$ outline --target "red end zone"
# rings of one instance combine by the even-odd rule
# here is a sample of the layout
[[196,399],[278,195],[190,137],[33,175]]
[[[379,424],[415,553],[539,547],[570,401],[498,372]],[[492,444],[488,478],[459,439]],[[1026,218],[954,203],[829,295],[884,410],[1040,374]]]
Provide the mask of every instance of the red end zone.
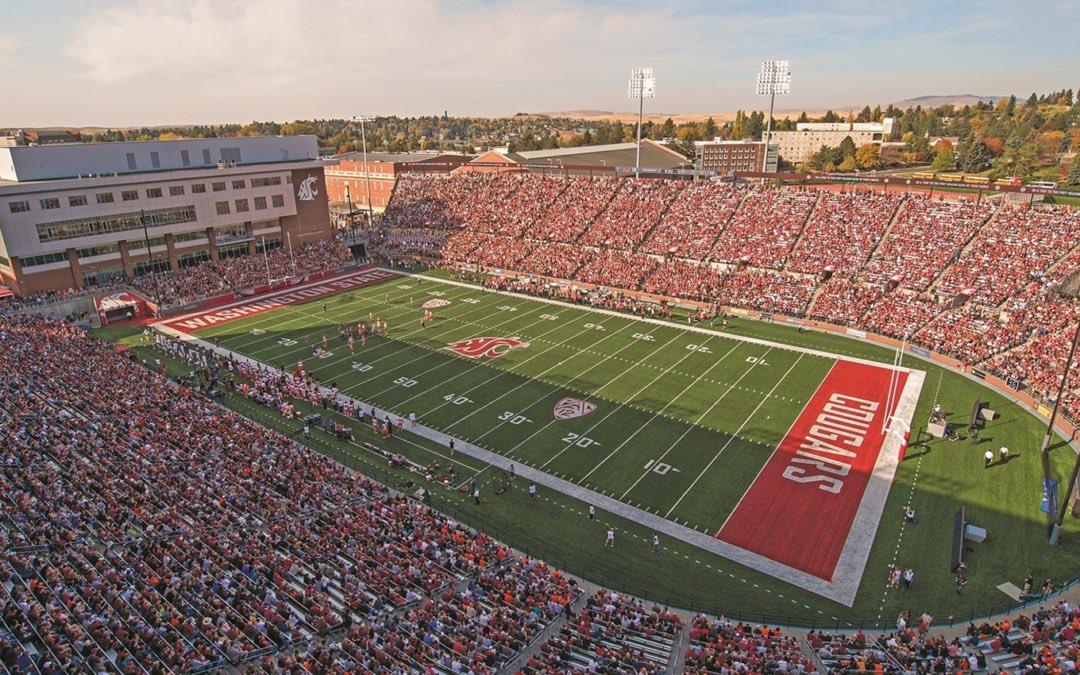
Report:
[[[893,410],[885,411],[891,372],[888,368],[844,361],[837,362],[716,536],[726,542],[830,582],[883,445],[882,422]],[[903,391],[908,374],[902,371],[894,387],[894,397]]]
[[398,273],[376,268],[366,268],[315,283],[293,287],[287,290],[264,295],[210,310],[164,321],[162,325],[187,333],[193,333],[208,327],[273,310],[288,305],[304,302],[400,276]]

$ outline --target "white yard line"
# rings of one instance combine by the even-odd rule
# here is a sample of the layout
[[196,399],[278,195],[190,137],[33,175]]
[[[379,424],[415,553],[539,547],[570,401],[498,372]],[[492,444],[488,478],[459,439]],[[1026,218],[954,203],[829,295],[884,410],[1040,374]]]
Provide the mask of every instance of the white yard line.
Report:
[[[278,329],[303,321],[303,317],[315,317],[321,315],[312,313],[300,308],[305,305],[330,298],[337,298],[342,294],[378,289],[379,283],[352,290],[343,290],[338,294],[288,305],[282,305],[278,308],[217,325],[223,327],[243,321],[252,320],[245,327],[258,328],[262,326],[271,325]],[[334,308],[335,314],[342,313],[349,313],[349,308],[372,302],[383,304],[382,301],[365,295],[359,298],[354,298],[344,305],[339,305]],[[250,341],[236,342],[233,348],[240,350],[246,350],[251,346],[273,339],[273,335],[264,336],[260,335]],[[281,316],[278,312],[283,310],[297,316],[283,321]],[[223,333],[216,333],[205,337],[210,338],[219,338]],[[318,332],[319,328],[312,328],[308,335]],[[307,327],[306,324],[299,327]]]
[[[669,510],[663,515],[666,518],[674,511],[728,447],[739,435],[742,430],[750,421],[758,411],[769,399],[767,397],[762,399],[738,429],[733,433],[686,490]],[[794,369],[801,360],[804,355],[800,354],[799,358],[789,368],[776,384],[770,392],[770,396]]]
[[[768,350],[764,355],[758,358],[744,374],[719,397],[715,400],[713,404],[705,411],[678,437],[660,457],[655,460],[658,466],[668,455],[693,429],[697,427],[702,420],[733,390],[737,386],[739,381],[746,377],[756,366],[764,362],[766,357],[771,350]],[[651,470],[646,470],[619,498],[624,499],[630,491],[634,489],[641,481],[651,473]],[[680,395],[672,399],[664,408],[664,411],[669,406],[687,390],[684,390]],[[713,366],[708,369],[710,370],[721,361],[717,361]],[[695,380],[691,385],[697,384],[699,380]],[[708,371],[702,374],[703,378]],[[729,350],[728,354],[732,353]]]
[[[526,381],[504,392],[499,396],[450,424],[444,430],[449,429],[468,418],[488,408],[512,393],[536,380],[536,378],[526,376]],[[523,365],[563,345],[571,340],[579,337],[586,332],[593,329],[583,328],[562,341],[553,345],[547,349],[532,356],[516,365]],[[465,393],[471,392],[489,383],[503,374],[508,373],[518,374],[511,370],[505,370],[500,373],[469,389]],[[564,360],[541,372],[538,377],[563,364]],[[445,402],[426,414],[445,407]],[[610,335],[614,335],[629,326],[624,326]],[[578,355],[574,354],[570,358]]]
[[[603,364],[624,350],[636,344],[636,342],[630,342],[614,352],[608,357],[597,360],[591,365],[560,386],[563,389],[569,389],[569,384],[574,382],[593,369]],[[510,456],[514,451],[547,429],[558,420],[553,419],[508,450],[506,454]],[[558,394],[560,390],[556,389],[555,391],[546,393],[522,409],[522,413],[528,410],[553,394]],[[628,322],[627,324],[596,342],[593,346],[599,344],[608,338],[618,334],[633,324]],[[503,421],[482,434],[477,440],[498,429],[505,425],[507,421]],[[545,370],[542,374],[545,374],[551,370],[565,364],[564,360]],[[586,352],[582,351],[568,357],[572,358]],[[582,400],[587,400],[593,396],[589,394]]]
[[[438,355],[444,357],[438,364],[416,375],[408,376],[413,379],[417,379],[422,376],[453,363],[458,363],[466,357],[455,357],[440,351],[430,350],[426,347],[419,345],[411,345],[425,351],[426,352],[419,357],[396,367],[403,367],[421,359],[434,355]],[[540,333],[534,337],[528,338],[531,340],[538,340],[543,337],[564,327],[556,323],[553,327]],[[524,331],[548,320],[541,318],[519,329],[515,329],[515,333]],[[399,385],[392,385],[370,396],[373,400],[390,390],[397,387]],[[422,393],[428,393],[433,391],[444,383],[445,381],[433,387],[427,389]],[[531,311],[511,319],[516,320],[528,315]],[[475,363],[468,371],[473,370],[478,364]],[[511,320],[509,320],[495,325],[497,327]]]
[[[875,366],[882,367],[881,362],[776,342],[695,326],[684,326],[668,321],[651,318],[632,317],[624,313],[611,310],[570,303],[564,301],[518,293],[503,291],[487,290],[490,292],[502,294],[507,296],[529,298],[539,302],[596,313],[623,317],[685,331],[722,337],[729,339],[767,347],[823,357],[832,360],[841,360]],[[405,272],[410,276],[422,276],[425,280],[452,285],[477,288],[476,284],[470,284],[453,280],[447,280],[420,274]],[[913,373],[912,369],[904,367],[899,370]]]
[[[639,433],[661,415],[662,411],[656,413],[623,441],[588,472],[579,478],[578,483],[583,482],[617,453],[631,440]],[[674,364],[666,369],[628,398],[627,402],[631,401],[643,392],[648,389],[677,366],[691,356],[697,353],[696,351],[690,351]],[[624,408],[626,404],[622,404],[606,415],[581,435],[586,435],[595,429],[617,412]],[[573,444],[571,443],[558,452],[539,468],[544,468],[568,450]],[[724,359],[739,346],[735,345],[720,360]],[[704,342],[705,346],[712,340],[711,336]],[[694,384],[691,382],[684,391]],[[673,340],[668,342],[664,346],[670,345]],[[661,410],[666,410],[666,406]]]

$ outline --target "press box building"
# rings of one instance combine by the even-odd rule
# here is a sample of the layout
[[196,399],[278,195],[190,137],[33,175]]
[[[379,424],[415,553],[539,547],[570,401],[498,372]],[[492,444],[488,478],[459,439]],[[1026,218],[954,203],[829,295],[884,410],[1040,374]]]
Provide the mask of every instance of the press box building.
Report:
[[18,295],[95,285],[119,276],[145,273],[151,269],[176,270],[207,260],[259,253],[266,248],[315,242],[332,236],[324,175],[325,161],[319,160],[316,137],[250,137],[111,143],[77,143],[0,147],[0,279]]

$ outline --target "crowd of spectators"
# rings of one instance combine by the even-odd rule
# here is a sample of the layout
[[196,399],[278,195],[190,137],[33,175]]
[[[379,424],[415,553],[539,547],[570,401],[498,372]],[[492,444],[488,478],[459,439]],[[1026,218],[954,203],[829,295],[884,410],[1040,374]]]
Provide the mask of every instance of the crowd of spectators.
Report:
[[533,224],[525,233],[526,237],[564,243],[575,243],[596,218],[607,206],[619,191],[625,181],[614,178],[594,178],[579,176],[553,180],[559,180],[564,184],[562,190],[538,216]]
[[352,258],[344,244],[336,239],[301,245],[291,252],[286,248],[275,248],[264,255],[249,255],[202,262],[182,269],[156,274],[156,280],[153,275],[146,274],[131,278],[128,284],[153,301],[160,290],[162,306],[181,305],[206,297],[268,284],[269,280],[297,277],[342,266]]
[[790,634],[784,634],[779,629],[732,622],[722,618],[715,618],[699,615],[692,620],[688,634],[689,648],[685,656],[685,673],[695,675],[729,673],[742,671],[751,673],[780,672],[802,673],[816,671],[816,665],[803,651],[797,638]]
[[672,202],[656,227],[641,247],[641,252],[665,256],[673,256],[699,261],[708,261],[716,239],[731,218],[747,191],[747,187],[701,181],[688,184]]
[[1080,238],[1080,209],[1066,206],[1050,206],[1036,209],[1027,205],[1018,207],[1002,206],[955,263],[951,266],[938,284],[939,292],[949,295],[955,295],[967,289],[974,289],[972,299],[984,305],[996,307],[1023,288],[1028,282],[1040,279],[1059,259],[1071,250]]
[[641,282],[655,270],[659,263],[650,256],[605,248],[584,261],[574,277],[578,280],[587,283],[621,289],[640,289]]
[[[47,672],[105,671],[142,672],[195,671],[283,654],[343,630],[371,630],[372,622],[386,620],[402,634],[381,634],[386,642],[412,639],[410,617],[440,621],[442,651],[464,662],[502,658],[565,606],[568,582],[537,563],[514,561],[505,547],[237,415],[225,411],[190,385],[170,383],[65,320],[9,316],[0,318],[0,364],[6,375],[0,386],[0,433],[5,439],[0,486],[4,525],[0,532],[5,564],[0,594],[4,663]],[[469,592],[447,592],[473,577]]]
[[821,193],[817,190],[760,188],[745,197],[721,233],[711,253],[711,258],[720,262],[730,263],[745,262],[756,267],[781,269],[792,247],[803,230],[809,215]]
[[835,276],[849,277],[864,265],[880,240],[902,200],[900,193],[861,193],[824,191],[821,196],[802,235],[788,260],[787,269],[808,274],[818,274],[829,268]]
[[884,237],[865,269],[865,280],[875,284],[884,284],[896,277],[904,287],[924,292],[946,267],[957,260],[963,248],[993,213],[995,207],[990,203],[963,199],[954,201],[909,195],[888,234]]
[[526,674],[551,675],[573,671],[602,673],[611,675],[634,674],[658,675],[670,671],[674,647],[683,627],[683,622],[676,613],[657,607],[648,608],[639,600],[610,591],[600,590],[588,598],[583,608],[564,623],[558,635],[545,642],[518,672]]
[[817,284],[816,279],[809,276],[792,274],[765,269],[747,268],[727,276],[719,300],[723,304],[756,309],[768,313],[777,313],[802,318],[812,298]]
[[636,250],[643,240],[657,224],[665,211],[678,196],[686,184],[682,181],[643,179],[639,181],[626,181],[607,207],[602,211],[580,239],[580,243],[593,246],[602,246],[627,251]]
[[[910,337],[915,344],[1037,384],[1041,394],[1061,363],[1045,368],[1041,357],[1059,352],[1062,339],[1052,335],[1079,314],[1075,301],[1059,298],[1055,289],[1080,266],[1080,211],[1068,207],[1012,206],[951,196],[934,198],[914,193],[773,188],[749,184],[478,173],[467,177],[410,176],[400,184],[389,249],[422,253],[487,269],[496,268],[701,302],[818,319],[896,337]],[[437,216],[434,203],[451,216]]]
[[834,276],[821,284],[809,313],[810,318],[840,325],[856,326],[873,304],[882,298],[883,293],[880,287],[867,285],[840,277]]
[[710,265],[678,260],[672,260],[659,265],[642,285],[642,290],[648,293],[692,300],[707,303],[712,303],[722,296],[721,291],[726,274]]

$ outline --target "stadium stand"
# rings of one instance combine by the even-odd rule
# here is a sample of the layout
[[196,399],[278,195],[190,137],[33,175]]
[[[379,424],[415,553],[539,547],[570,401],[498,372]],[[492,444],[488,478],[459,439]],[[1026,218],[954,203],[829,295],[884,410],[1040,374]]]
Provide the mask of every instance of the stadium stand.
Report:
[[519,672],[526,674],[551,674],[567,672],[638,673],[659,674],[669,671],[683,623],[676,613],[658,608],[647,609],[641,601],[613,592],[601,590],[590,597],[584,607],[561,627],[560,633],[543,644]]
[[156,282],[151,274],[133,277],[128,283],[147,297],[154,300],[160,288],[162,306],[181,305],[203,298],[228,292],[267,284],[269,279],[279,279],[332,269],[346,264],[350,259],[350,254],[344,245],[337,241],[301,245],[291,253],[285,248],[277,248],[264,255],[244,256],[206,262],[175,271],[158,274]]

